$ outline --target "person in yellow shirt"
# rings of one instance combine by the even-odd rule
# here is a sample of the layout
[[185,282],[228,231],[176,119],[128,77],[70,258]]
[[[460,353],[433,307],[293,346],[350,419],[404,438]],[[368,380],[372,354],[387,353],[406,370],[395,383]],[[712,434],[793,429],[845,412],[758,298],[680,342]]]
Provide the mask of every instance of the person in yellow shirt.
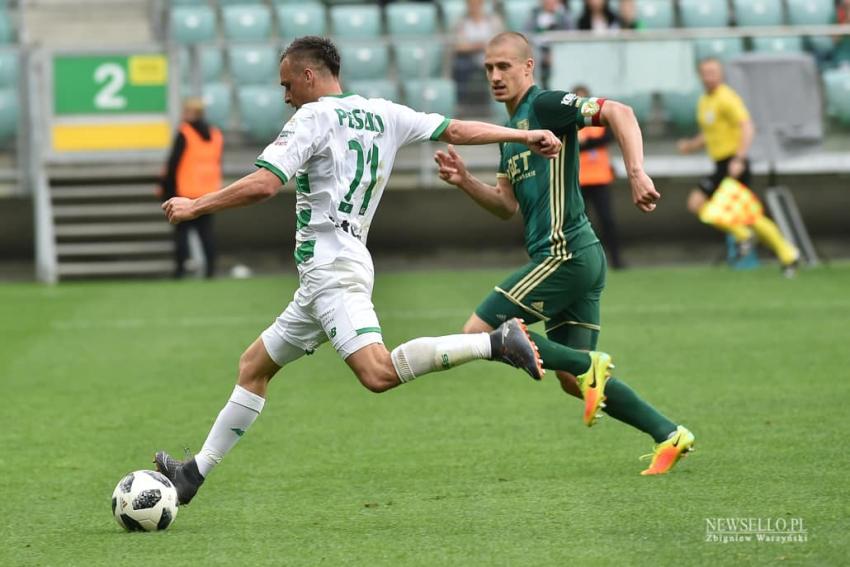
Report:
[[725,83],[722,64],[716,58],[701,60],[698,71],[706,93],[700,97],[697,108],[697,119],[701,133],[694,138],[680,140],[677,147],[681,153],[691,153],[704,147],[715,164],[715,173],[700,180],[698,187],[692,190],[688,197],[687,208],[703,222],[732,235],[738,245],[739,257],[749,254],[755,236],[772,249],[782,264],[784,274],[789,277],[795,274],[800,252],[784,238],[774,223],[765,216],[761,202],[749,188],[751,181],[750,163],[748,157],[755,131],[749,112],[739,95]]

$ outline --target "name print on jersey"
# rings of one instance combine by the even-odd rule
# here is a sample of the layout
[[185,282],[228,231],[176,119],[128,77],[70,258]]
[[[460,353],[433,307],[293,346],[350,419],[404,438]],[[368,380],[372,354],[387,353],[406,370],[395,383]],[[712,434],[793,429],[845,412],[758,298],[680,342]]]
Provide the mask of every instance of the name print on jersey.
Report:
[[536,176],[536,170],[529,168],[529,158],[531,155],[531,151],[523,151],[511,157],[507,163],[507,173],[512,183],[516,183],[523,180]]
[[354,109],[350,111],[336,107],[335,111],[338,117],[340,126],[343,126],[347,119],[347,126],[353,129],[370,131],[384,133],[384,122],[380,115],[376,113],[375,114],[361,109]]

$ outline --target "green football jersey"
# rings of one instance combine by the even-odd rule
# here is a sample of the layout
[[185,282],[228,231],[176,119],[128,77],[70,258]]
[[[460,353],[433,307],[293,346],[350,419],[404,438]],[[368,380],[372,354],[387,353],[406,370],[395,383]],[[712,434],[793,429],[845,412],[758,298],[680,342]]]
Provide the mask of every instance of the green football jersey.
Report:
[[533,85],[524,96],[507,126],[520,129],[549,129],[559,137],[562,143],[561,153],[554,159],[550,160],[533,153],[526,146],[516,143],[501,144],[501,161],[498,176],[507,178],[513,186],[525,224],[525,242],[528,255],[535,260],[550,257],[566,258],[573,251],[599,241],[586,216],[583,197],[579,185],[579,144],[576,131],[584,126],[597,125],[604,99],[578,97],[570,92],[546,90]]

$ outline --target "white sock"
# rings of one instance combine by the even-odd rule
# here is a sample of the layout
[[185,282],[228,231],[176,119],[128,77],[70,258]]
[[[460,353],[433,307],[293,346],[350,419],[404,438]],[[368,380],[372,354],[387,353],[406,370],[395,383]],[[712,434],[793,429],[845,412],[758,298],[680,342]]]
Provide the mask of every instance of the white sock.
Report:
[[228,402],[220,412],[200,452],[194,456],[201,476],[206,477],[210,470],[219,463],[222,459],[235,445],[250,426],[256,420],[264,405],[265,399],[241,387],[237,384]]
[[488,333],[478,333],[476,334],[462,334],[437,337],[428,337],[415,339],[398,346],[391,352],[392,362],[402,383],[408,382],[419,376],[435,371],[445,370],[473,360],[484,359],[489,359],[491,355],[490,337]]

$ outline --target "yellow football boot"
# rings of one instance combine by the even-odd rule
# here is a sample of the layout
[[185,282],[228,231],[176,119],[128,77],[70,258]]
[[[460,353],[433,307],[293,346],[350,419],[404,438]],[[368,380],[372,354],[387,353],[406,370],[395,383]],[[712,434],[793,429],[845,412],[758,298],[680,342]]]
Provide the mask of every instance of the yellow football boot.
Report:
[[665,474],[670,471],[679,460],[690,452],[694,450],[695,436],[686,428],[680,425],[674,433],[665,441],[655,446],[654,450],[652,454],[646,455],[641,459],[652,457],[650,465],[647,469],[641,472],[641,475],[654,475]]
[[586,426],[590,427],[600,415],[599,410],[605,407],[604,403],[605,397],[604,392],[606,384],[611,376],[611,371],[614,367],[609,354],[592,351],[589,354],[591,358],[591,367],[583,374],[576,377],[585,405],[583,420]]

